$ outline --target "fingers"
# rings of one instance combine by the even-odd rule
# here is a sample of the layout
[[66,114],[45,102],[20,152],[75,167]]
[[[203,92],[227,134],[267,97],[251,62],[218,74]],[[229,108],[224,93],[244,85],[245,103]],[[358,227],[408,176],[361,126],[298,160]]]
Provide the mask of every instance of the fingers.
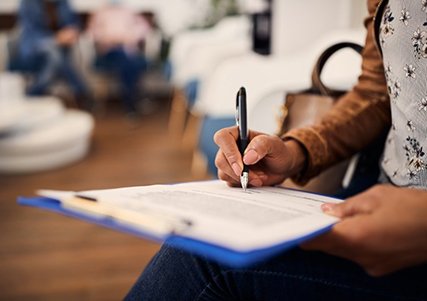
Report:
[[316,250],[325,252],[329,254],[349,259],[354,261],[358,261],[359,257],[362,253],[366,239],[369,234],[365,226],[360,224],[361,220],[366,223],[366,218],[364,217],[361,219],[356,217],[356,218],[345,220],[335,225],[330,231],[307,242],[301,244],[301,247],[306,250]]
[[280,140],[280,138],[273,136],[269,136],[264,134],[260,134],[252,139],[248,146],[246,150],[243,158],[243,162],[248,165],[253,165],[257,163],[265,157],[275,153],[278,146],[283,146],[283,141]]
[[[218,169],[222,170],[229,176],[235,179],[235,177],[239,177],[243,169],[243,164],[241,156],[236,142],[238,135],[237,127],[231,127],[220,130],[214,134],[214,139],[215,143],[219,146],[220,149],[217,155],[215,163]],[[233,173],[230,173],[232,169]]]
[[[277,137],[258,133],[251,131],[250,135],[251,140],[245,152],[244,159],[245,164],[254,165],[266,156],[274,152],[278,145],[283,145],[283,142]],[[214,140],[224,154],[231,167],[237,171],[237,168],[233,167],[233,164],[237,164],[240,166],[239,175],[243,166],[243,162],[236,142],[238,138],[238,134],[237,127],[230,127],[218,131],[214,136]]]
[[372,211],[372,207],[370,203],[360,199],[356,198],[357,199],[350,199],[342,203],[337,204],[333,203],[327,203],[322,205],[321,208],[325,213],[334,216],[341,218],[351,217],[357,214],[369,213]]
[[360,214],[369,214],[378,207],[380,200],[382,192],[381,193],[382,188],[379,186],[375,186],[375,187],[367,191],[357,195],[349,199],[342,203],[337,204],[333,203],[327,203],[322,205],[321,208],[326,214],[332,215],[341,218],[345,218]]
[[220,170],[218,170],[218,178],[226,182],[228,186],[233,187],[238,187],[242,184],[240,182],[235,179],[231,177],[227,174],[223,172]]
[[[220,151],[217,152],[215,163],[218,169],[218,178],[226,182],[230,186],[240,186],[240,174],[237,176],[226,160],[225,155]],[[266,175],[262,171],[258,171],[250,170],[249,175],[249,185],[254,187],[258,187],[263,186],[264,182],[266,179]]]
[[228,183],[237,185],[237,183],[240,183],[240,175],[239,170],[233,170],[226,157],[224,153],[220,150],[219,150],[216,155],[215,164],[218,169],[218,178]]
[[[281,182],[292,173],[291,167],[296,165],[296,157],[279,137],[250,131],[250,141],[242,160],[236,141],[238,137],[237,127],[230,127],[218,131],[214,136],[215,143],[220,147],[216,157],[215,164],[219,171],[218,176],[223,180],[228,181],[233,184],[240,181],[240,177],[243,169],[243,162],[250,167],[249,178],[249,185],[257,187],[267,185],[273,185]],[[302,159],[305,156],[301,155]]]

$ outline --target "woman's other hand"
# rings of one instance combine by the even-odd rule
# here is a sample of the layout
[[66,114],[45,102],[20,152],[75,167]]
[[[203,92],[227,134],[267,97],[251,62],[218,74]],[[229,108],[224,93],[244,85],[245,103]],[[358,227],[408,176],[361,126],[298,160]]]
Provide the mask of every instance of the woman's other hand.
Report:
[[389,185],[378,185],[340,204],[324,204],[322,208],[326,213],[342,218],[342,221],[335,225],[331,231],[303,245],[303,249],[318,250],[354,261],[360,265],[371,275],[380,276],[408,267],[427,262],[427,191],[396,187]]

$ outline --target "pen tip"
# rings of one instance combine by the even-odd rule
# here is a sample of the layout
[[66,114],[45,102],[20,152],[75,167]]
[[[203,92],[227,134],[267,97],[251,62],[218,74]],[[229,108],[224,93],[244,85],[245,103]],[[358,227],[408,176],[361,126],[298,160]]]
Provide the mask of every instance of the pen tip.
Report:
[[245,192],[247,190],[248,184],[248,176],[249,176],[247,172],[243,172],[242,176],[240,177],[241,185]]

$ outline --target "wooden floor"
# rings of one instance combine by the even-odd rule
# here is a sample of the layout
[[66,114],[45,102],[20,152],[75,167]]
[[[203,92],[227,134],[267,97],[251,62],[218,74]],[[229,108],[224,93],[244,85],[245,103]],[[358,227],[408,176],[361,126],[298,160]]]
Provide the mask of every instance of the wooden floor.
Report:
[[58,170],[29,175],[10,176],[0,175],[0,300],[121,300],[150,259],[159,248],[157,244],[83,222],[33,208],[21,207],[16,204],[17,195],[32,196],[37,188],[46,188],[68,190],[80,190],[160,183],[171,183],[192,180],[190,172],[191,152],[173,144],[167,134],[169,103],[163,100],[158,111],[150,115],[143,116],[137,125],[131,125],[125,120],[120,108],[110,107],[104,115],[97,118],[91,153],[81,162]]

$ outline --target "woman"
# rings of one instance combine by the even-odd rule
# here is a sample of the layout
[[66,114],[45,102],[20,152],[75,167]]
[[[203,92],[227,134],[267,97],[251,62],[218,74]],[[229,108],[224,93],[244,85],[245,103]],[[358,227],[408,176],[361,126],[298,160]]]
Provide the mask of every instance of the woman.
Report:
[[368,0],[368,7],[370,15],[365,24],[368,30],[363,56],[362,73],[356,86],[344,96],[320,125],[291,131],[280,138],[251,132],[251,141],[242,159],[236,146],[237,128],[222,129],[214,137],[220,148],[216,161],[219,177],[231,185],[238,185],[243,163],[250,166],[250,185],[258,186],[279,184],[288,177],[303,183],[327,167],[359,151],[379,137],[383,131],[390,128],[381,164],[382,174],[378,185],[349,199],[341,205],[325,204],[322,208],[325,212],[343,218],[330,232],[301,246],[307,250],[295,249],[250,269],[231,269],[165,246],[160,251],[146,269],[128,296],[128,300],[338,300],[427,300],[427,220],[427,156],[424,151],[427,147],[427,4],[427,0]]
[[92,37],[95,43],[97,52],[95,63],[95,67],[102,71],[106,71],[111,73],[119,78],[121,89],[121,97],[124,101],[126,113],[132,115],[137,113],[137,103],[139,96],[139,80],[143,74],[146,68],[146,61],[141,49],[144,42],[151,29],[147,21],[131,9],[121,4],[120,1],[114,0],[106,6],[95,13],[91,18],[89,24],[88,32]]

